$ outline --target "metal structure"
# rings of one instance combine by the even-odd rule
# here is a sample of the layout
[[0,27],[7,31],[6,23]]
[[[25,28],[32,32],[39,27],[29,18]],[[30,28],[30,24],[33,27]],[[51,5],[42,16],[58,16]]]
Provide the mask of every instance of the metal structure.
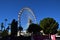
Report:
[[21,15],[23,14],[24,10],[26,10],[31,13],[31,14],[34,18],[34,19],[36,23],[36,18],[33,12],[30,8],[26,7],[22,8],[19,12],[18,17],[18,27],[21,26]]

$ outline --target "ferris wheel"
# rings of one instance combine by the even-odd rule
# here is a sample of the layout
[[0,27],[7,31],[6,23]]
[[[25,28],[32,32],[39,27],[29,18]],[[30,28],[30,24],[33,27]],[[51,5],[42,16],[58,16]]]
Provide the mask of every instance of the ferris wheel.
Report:
[[[18,27],[21,26],[25,26],[25,28],[27,28],[27,24],[28,26],[32,20],[32,23],[36,23],[36,17],[34,13],[30,8],[26,7],[25,7],[21,9],[18,14]],[[29,23],[29,21],[30,21],[30,22]]]

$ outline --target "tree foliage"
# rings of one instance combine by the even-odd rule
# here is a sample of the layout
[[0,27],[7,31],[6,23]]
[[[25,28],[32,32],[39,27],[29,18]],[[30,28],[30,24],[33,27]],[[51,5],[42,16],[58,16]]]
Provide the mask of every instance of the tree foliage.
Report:
[[30,24],[27,30],[27,32],[31,33],[35,33],[40,32],[41,29],[39,25],[35,24],[31,23],[33,24]]
[[4,26],[4,23],[2,21],[1,25],[1,29],[2,31],[4,27],[5,30]]
[[20,26],[18,30],[21,31],[24,29]]
[[16,35],[17,35],[18,23],[14,18],[11,24],[11,35],[15,36]]
[[40,21],[40,27],[44,30],[42,31],[46,34],[53,34],[57,33],[57,31],[59,24],[56,22],[57,21],[52,18],[44,18],[44,19]]

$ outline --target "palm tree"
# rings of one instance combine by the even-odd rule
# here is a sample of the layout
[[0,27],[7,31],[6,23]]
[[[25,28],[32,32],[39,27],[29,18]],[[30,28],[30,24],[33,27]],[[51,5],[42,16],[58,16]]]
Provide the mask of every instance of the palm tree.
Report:
[[2,21],[1,25],[1,29],[2,31],[4,27],[4,23]]
[[7,21],[7,19],[4,20]]

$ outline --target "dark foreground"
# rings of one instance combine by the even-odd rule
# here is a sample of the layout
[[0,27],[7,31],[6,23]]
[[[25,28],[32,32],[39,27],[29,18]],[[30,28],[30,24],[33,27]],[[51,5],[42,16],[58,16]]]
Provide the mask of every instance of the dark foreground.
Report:
[[60,40],[60,37],[57,37],[56,40]]
[[[25,37],[27,36],[25,36],[13,37],[8,36],[6,37],[0,38],[0,40],[31,40],[31,36]],[[45,38],[40,37],[37,39],[34,40],[50,40],[48,38],[44,37]],[[56,40],[60,40],[60,37],[57,37]]]
[[6,37],[0,38],[0,40],[31,40],[31,37],[30,36],[28,37],[21,36],[17,37],[12,37],[8,36]]

